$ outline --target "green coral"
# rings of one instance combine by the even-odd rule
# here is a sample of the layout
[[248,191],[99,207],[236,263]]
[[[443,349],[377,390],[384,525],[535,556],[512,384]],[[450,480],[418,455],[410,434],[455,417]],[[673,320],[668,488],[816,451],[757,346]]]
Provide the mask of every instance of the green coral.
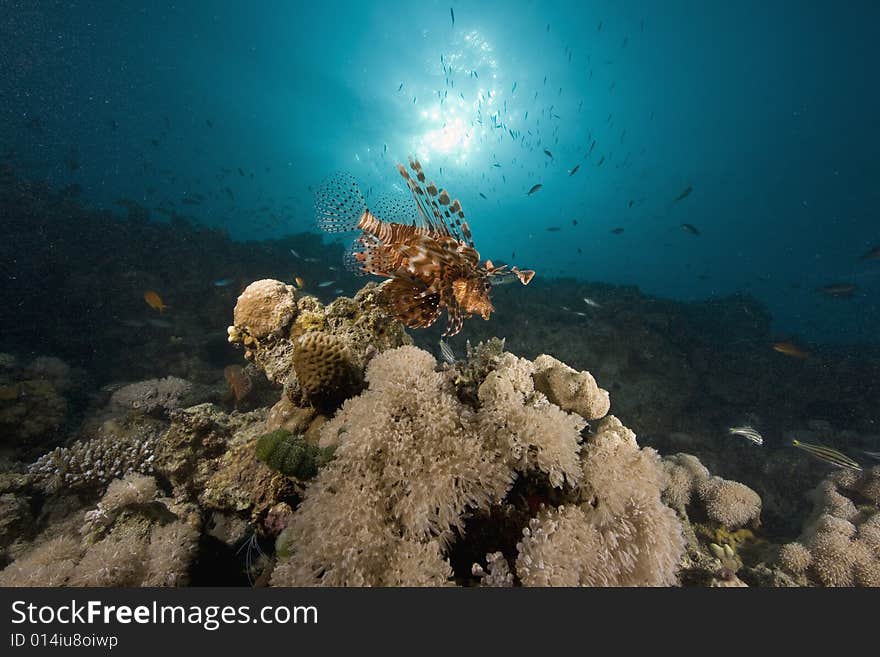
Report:
[[291,334],[293,338],[310,332],[323,330],[326,326],[326,321],[324,313],[318,310],[302,310],[298,316]]
[[286,475],[302,480],[306,480],[315,476],[320,468],[332,459],[335,447],[320,448],[305,442],[302,436],[294,434],[283,429],[279,429],[259,437],[256,444],[256,456],[270,467]]

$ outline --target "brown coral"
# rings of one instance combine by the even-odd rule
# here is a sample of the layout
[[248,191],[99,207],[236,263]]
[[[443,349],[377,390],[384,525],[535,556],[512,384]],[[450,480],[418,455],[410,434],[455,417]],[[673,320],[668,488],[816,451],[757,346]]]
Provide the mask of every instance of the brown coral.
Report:
[[353,363],[351,353],[344,341],[335,335],[321,331],[314,331],[305,334],[296,340],[293,358],[293,366],[302,391],[313,405],[320,410],[331,410],[356,391],[356,387],[359,383],[360,374]]
[[297,310],[295,288],[273,279],[263,279],[250,284],[238,298],[234,311],[234,326],[240,331],[246,332],[250,337],[259,340],[272,336],[280,336],[294,318]]
[[585,371],[579,372],[551,356],[544,354],[537,357],[534,362],[535,368],[534,380],[536,388],[547,396],[550,401],[565,411],[576,413],[588,420],[600,419],[608,413],[610,406],[610,400],[608,392],[600,388],[591,374]]

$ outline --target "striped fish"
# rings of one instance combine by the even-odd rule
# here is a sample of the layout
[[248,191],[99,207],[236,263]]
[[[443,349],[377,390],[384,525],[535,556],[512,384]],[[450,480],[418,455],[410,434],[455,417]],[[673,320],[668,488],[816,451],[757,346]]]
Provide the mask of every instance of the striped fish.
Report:
[[456,358],[453,351],[451,347],[448,343],[441,339],[439,342],[439,346],[442,357],[445,362],[452,365],[456,362]]
[[819,445],[804,443],[795,439],[792,441],[792,445],[809,453],[816,457],[833,465],[839,467],[857,471],[862,471],[862,467],[856,462],[841,452],[835,449]]
[[758,445],[763,445],[763,438],[757,430],[750,426],[742,426],[740,427],[732,427],[728,428],[728,433],[731,435],[739,435]]

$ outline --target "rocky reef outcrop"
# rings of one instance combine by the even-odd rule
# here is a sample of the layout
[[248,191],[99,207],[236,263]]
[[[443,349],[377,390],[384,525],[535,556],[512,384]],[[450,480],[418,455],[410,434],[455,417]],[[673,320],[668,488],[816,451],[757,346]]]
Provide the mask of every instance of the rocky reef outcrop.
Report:
[[[275,386],[276,401],[246,409],[219,405],[211,390],[174,379],[148,381],[113,392],[75,438],[24,468],[0,476],[0,542],[5,562],[0,581],[10,585],[173,585],[219,583],[290,585],[449,586],[603,586],[872,584],[876,565],[868,558],[877,524],[876,473],[836,476],[821,490],[822,510],[797,542],[779,547],[761,532],[762,499],[751,487],[714,475],[694,456],[682,452],[663,457],[609,412],[613,399],[594,376],[543,353],[532,360],[514,354],[497,338],[469,346],[463,359],[439,362],[430,352],[415,346],[403,327],[384,311],[381,286],[368,284],[354,296],[325,304],[280,281],[262,280],[247,287],[236,307],[228,341],[241,348],[252,377],[261,371]],[[830,559],[844,549],[866,558]]]

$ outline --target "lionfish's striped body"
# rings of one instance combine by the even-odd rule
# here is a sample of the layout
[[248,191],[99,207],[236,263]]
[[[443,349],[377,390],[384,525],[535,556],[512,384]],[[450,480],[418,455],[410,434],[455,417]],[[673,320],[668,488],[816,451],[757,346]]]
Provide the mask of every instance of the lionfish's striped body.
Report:
[[449,318],[444,335],[455,335],[460,331],[463,321],[476,313],[487,320],[494,309],[489,298],[492,277],[515,276],[525,285],[530,281],[535,272],[505,266],[495,267],[491,261],[481,263],[460,203],[432,182],[427,183],[419,161],[409,160],[412,176],[403,165],[398,168],[412,195],[415,205],[390,201],[378,215],[412,215],[400,222],[389,221],[376,215],[367,208],[354,180],[346,176],[336,176],[322,188],[317,197],[318,222],[328,232],[360,231],[352,250],[352,262],[358,271],[388,278],[381,288],[391,313],[410,328],[421,328],[433,325],[444,308]]

